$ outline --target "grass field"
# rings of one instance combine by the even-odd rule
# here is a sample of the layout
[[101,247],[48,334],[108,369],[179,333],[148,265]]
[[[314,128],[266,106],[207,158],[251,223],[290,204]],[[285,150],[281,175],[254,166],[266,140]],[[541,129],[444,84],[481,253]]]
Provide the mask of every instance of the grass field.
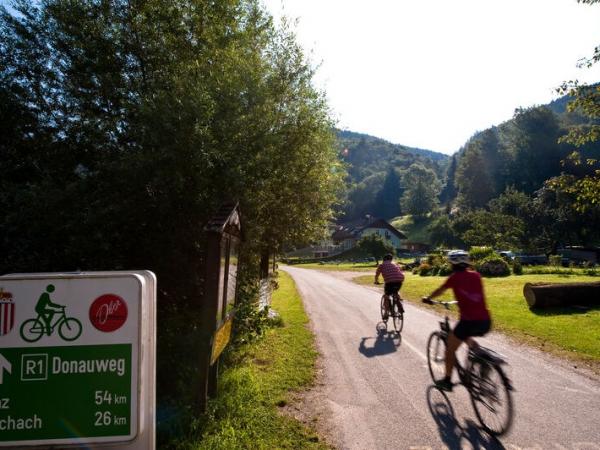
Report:
[[281,271],[278,280],[280,287],[273,293],[272,306],[281,316],[283,326],[269,329],[264,337],[257,342],[247,345],[228,356],[230,367],[220,373],[218,398],[211,402],[209,415],[200,441],[182,444],[178,448],[193,449],[327,449],[314,432],[298,421],[281,413],[280,409],[289,401],[291,392],[305,388],[313,382],[315,361],[317,355],[312,334],[306,326],[308,320],[292,279]]
[[[552,308],[536,311],[530,310],[522,292],[524,284],[528,282],[565,282],[588,281],[598,278],[576,275],[544,275],[526,275],[501,278],[484,278],[484,284],[488,304],[493,317],[494,329],[502,332],[547,351],[587,363],[596,371],[600,371],[600,308],[583,309],[579,308]],[[430,293],[442,283],[445,277],[422,277],[408,273],[401,291],[402,297],[413,302],[420,302],[421,297]],[[373,284],[373,275],[358,276],[355,281],[361,284]],[[441,299],[452,299],[452,291],[447,291]]]

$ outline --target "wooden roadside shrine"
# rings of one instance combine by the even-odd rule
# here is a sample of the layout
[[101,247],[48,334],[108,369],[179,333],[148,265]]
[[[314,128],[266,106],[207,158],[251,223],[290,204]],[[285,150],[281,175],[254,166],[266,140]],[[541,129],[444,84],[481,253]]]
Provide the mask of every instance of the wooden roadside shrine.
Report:
[[205,352],[201,354],[200,371],[199,405],[201,410],[205,410],[207,399],[216,395],[219,361],[219,356],[230,340],[236,302],[239,253],[242,240],[242,231],[239,208],[239,204],[224,204],[206,226],[204,230],[207,234],[204,293],[201,310]]

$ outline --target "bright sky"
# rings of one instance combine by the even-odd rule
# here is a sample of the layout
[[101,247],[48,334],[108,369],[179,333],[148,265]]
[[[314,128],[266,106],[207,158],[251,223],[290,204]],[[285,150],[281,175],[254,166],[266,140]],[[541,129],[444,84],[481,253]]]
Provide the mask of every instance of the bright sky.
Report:
[[278,21],[283,14],[298,21],[295,28],[299,41],[315,65],[320,63],[315,80],[316,86],[325,91],[340,128],[373,135],[395,143],[451,154],[458,150],[474,133],[512,118],[515,108],[549,103],[558,96],[554,90],[564,81],[574,79],[587,82],[600,82],[600,63],[590,69],[579,69],[576,64],[581,58],[590,57],[596,45],[600,45],[600,5],[580,4],[572,0],[261,0]]

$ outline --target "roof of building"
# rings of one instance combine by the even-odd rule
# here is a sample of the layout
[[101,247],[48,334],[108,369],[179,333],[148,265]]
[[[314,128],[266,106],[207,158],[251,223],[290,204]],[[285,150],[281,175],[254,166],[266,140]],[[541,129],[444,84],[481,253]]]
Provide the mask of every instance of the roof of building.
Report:
[[337,226],[335,231],[331,237],[336,240],[353,239],[358,239],[361,235],[363,231],[369,228],[374,228],[385,229],[400,239],[408,239],[405,234],[398,230],[385,220],[380,218],[368,215],[360,219],[340,224]]

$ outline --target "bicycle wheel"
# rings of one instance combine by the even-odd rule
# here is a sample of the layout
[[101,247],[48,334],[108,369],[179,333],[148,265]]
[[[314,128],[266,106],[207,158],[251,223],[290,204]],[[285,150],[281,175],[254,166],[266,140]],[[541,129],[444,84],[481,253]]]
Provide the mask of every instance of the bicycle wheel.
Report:
[[82,326],[78,319],[72,318],[65,318],[60,325],[58,330],[60,337],[67,341],[72,341],[78,338],[82,331]]
[[433,381],[436,382],[442,380],[445,376],[445,364],[446,342],[446,338],[440,331],[435,331],[429,337],[427,345],[427,357],[429,370]]
[[394,328],[396,332],[400,333],[403,328],[403,313],[399,299],[395,298],[393,302],[392,311],[392,319]]
[[471,362],[470,379],[470,385],[469,392],[474,409],[478,419],[484,429],[492,435],[499,436],[507,432],[511,427],[513,416],[513,403],[510,384],[509,380],[500,366],[485,361],[475,360]]
[[40,319],[36,318],[26,320],[21,326],[20,329],[20,334],[23,339],[28,342],[35,342],[39,340],[43,336],[45,328],[44,323]]
[[383,295],[381,299],[380,309],[381,317],[383,322],[387,323],[388,318],[388,314],[386,306],[387,296],[388,295]]

